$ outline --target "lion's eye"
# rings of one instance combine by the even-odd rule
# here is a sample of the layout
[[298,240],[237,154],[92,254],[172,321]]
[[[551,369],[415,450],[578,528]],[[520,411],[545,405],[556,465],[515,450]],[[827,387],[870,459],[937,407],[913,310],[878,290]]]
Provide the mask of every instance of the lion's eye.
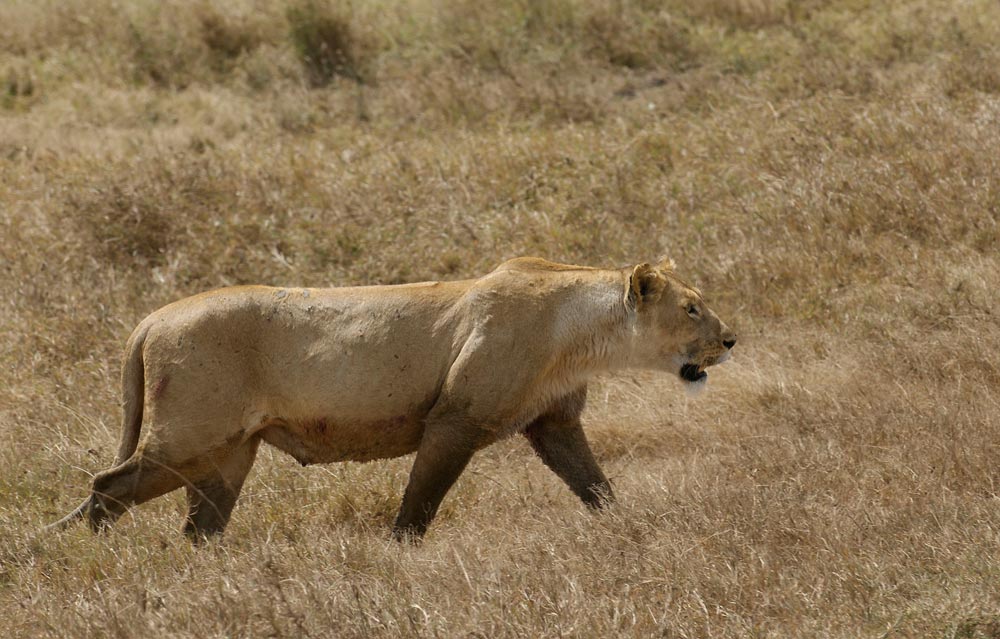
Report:
[[687,313],[692,317],[697,317],[699,316],[699,312],[696,306],[692,304],[687,307]]

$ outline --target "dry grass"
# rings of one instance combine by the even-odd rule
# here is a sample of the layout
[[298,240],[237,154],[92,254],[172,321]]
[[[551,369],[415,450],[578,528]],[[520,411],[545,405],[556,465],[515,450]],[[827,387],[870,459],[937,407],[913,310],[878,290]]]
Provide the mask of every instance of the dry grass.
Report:
[[[1000,637],[1000,303],[1000,5],[989,0],[647,2],[378,0],[374,2],[13,0],[0,4],[0,616],[9,636],[331,636]],[[714,374],[709,393],[689,399],[669,376],[625,375],[595,385],[587,417],[593,444],[622,499],[603,515],[589,515],[519,440],[502,443],[476,457],[421,547],[402,547],[387,540],[410,460],[302,469],[278,454],[262,454],[224,540],[195,550],[179,535],[180,496],[143,506],[106,536],[81,528],[43,537],[35,533],[85,495],[88,474],[110,463],[117,439],[120,346],[136,321],[163,303],[207,288],[243,282],[307,285],[386,283],[481,274],[506,257],[527,254],[596,265],[617,265],[669,253],[743,335],[735,359]]]

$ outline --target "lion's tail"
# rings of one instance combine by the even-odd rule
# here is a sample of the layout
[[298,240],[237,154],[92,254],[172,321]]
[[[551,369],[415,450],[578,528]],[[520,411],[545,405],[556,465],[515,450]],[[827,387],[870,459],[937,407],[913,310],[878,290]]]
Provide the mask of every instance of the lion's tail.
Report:
[[88,510],[93,496],[89,496],[71,512],[59,520],[44,527],[44,531],[53,531],[63,529],[76,520],[82,517]]
[[[115,467],[127,460],[135,451],[138,445],[143,415],[145,381],[143,355],[143,347],[147,331],[146,327],[141,326],[133,333],[127,343],[121,378],[123,407],[121,438],[115,461]],[[46,530],[61,529],[85,515],[91,504],[94,495],[90,495],[71,512],[58,521],[46,527]]]
[[121,376],[123,411],[121,437],[115,465],[125,462],[135,451],[138,445],[143,415],[145,378],[144,371],[143,348],[148,328],[141,326],[133,332],[126,346],[126,353]]

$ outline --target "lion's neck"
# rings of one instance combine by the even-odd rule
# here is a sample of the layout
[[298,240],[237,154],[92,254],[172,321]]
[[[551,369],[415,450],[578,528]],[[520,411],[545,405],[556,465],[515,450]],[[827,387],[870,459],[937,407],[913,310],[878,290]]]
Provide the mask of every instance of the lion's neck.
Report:
[[590,287],[580,292],[578,297],[565,305],[564,320],[555,337],[556,344],[555,355],[549,370],[573,378],[579,378],[584,381],[591,376],[626,367],[629,357],[631,331],[628,316],[623,304],[620,288],[615,281],[605,285]]
[[584,288],[578,286],[562,299],[552,335],[552,350],[547,364],[532,390],[533,399],[526,403],[531,406],[519,419],[530,419],[537,415],[537,408],[548,406],[553,401],[583,387],[597,375],[623,367],[627,361],[629,335],[631,331],[623,305],[619,286],[611,284],[607,286],[592,285]]

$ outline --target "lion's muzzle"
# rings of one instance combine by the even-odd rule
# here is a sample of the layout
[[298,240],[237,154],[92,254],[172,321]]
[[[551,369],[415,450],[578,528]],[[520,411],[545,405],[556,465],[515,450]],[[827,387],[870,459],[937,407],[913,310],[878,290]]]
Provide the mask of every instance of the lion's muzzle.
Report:
[[687,382],[692,383],[696,383],[704,381],[707,377],[707,373],[697,365],[692,363],[688,363],[681,366],[679,373],[680,377]]

